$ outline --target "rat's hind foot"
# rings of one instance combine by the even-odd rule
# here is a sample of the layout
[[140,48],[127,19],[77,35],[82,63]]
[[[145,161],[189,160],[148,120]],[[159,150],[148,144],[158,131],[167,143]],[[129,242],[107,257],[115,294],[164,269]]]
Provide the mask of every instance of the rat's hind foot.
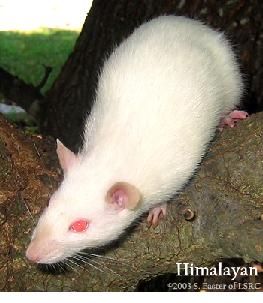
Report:
[[219,130],[222,131],[224,127],[224,126],[228,126],[232,128],[235,126],[237,121],[239,120],[243,120],[247,118],[249,116],[247,112],[238,110],[233,110],[233,111],[228,114],[228,115],[221,119],[219,127]]
[[149,226],[156,227],[159,223],[160,219],[166,216],[167,210],[167,203],[162,203],[164,204],[158,204],[160,205],[150,210],[149,213],[147,220]]

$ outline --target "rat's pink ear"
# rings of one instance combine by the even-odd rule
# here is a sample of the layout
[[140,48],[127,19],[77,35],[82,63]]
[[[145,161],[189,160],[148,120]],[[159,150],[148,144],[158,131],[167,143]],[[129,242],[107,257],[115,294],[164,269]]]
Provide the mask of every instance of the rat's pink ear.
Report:
[[78,161],[78,157],[70,150],[65,146],[63,144],[58,138],[57,141],[57,149],[56,149],[60,165],[63,170],[64,173],[66,173],[69,169],[73,165]]
[[120,210],[125,208],[128,209],[135,209],[141,199],[141,195],[138,189],[132,185],[128,183],[124,182],[116,182],[108,191],[106,197],[106,202],[111,205],[114,209]]

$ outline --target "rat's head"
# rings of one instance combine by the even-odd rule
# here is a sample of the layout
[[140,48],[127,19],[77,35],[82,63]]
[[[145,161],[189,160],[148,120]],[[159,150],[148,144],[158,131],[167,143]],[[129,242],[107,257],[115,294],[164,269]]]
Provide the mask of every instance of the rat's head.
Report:
[[41,216],[32,236],[31,242],[27,250],[26,255],[29,260],[38,263],[55,263],[63,260],[71,256],[85,248],[95,248],[106,244],[118,237],[135,217],[135,208],[137,207],[141,197],[139,192],[135,187],[128,183],[124,182],[118,182],[111,184],[106,184],[89,186],[89,180],[86,181],[87,174],[85,175],[86,168],[82,160],[80,155],[76,155],[58,141],[57,154],[62,168],[64,172],[65,177],[60,187],[52,196],[47,207]]

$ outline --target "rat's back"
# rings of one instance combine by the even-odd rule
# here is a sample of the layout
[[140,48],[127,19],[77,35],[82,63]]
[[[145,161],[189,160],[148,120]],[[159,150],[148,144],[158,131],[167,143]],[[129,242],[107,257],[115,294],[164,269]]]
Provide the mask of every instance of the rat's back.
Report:
[[214,135],[217,126],[221,117],[235,107],[239,102],[242,87],[242,83],[238,67],[231,49],[223,35],[196,21],[182,17],[168,16],[163,16],[143,24],[115,50],[105,62],[99,79],[95,105],[86,125],[84,148],[83,153],[95,154],[105,165],[105,170],[112,172],[112,179],[127,181],[139,188],[148,204],[155,203],[169,197],[183,186],[192,174],[200,161],[208,144]]

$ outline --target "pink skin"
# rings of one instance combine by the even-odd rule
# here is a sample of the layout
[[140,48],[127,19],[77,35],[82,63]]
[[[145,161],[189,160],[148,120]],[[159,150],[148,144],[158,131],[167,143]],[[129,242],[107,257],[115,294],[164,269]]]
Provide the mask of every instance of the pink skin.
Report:
[[150,226],[154,227],[158,226],[160,219],[164,218],[166,216],[167,212],[167,203],[162,203],[164,204],[158,204],[160,205],[150,210],[149,213],[147,220],[147,221],[149,225]]
[[223,118],[222,118],[220,122],[219,129],[221,131],[223,130],[224,126],[228,126],[232,128],[236,126],[237,121],[246,119],[249,116],[247,112],[238,110],[234,110],[231,112]]

